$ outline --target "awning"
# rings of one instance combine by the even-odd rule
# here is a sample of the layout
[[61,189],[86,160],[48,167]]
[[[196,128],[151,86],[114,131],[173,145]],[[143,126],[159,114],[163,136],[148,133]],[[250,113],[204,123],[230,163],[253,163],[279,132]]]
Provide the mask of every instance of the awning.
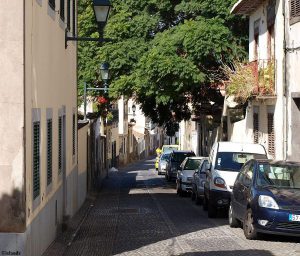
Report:
[[231,10],[231,14],[249,15],[258,8],[258,6],[262,4],[265,1],[263,0],[239,0],[233,7]]

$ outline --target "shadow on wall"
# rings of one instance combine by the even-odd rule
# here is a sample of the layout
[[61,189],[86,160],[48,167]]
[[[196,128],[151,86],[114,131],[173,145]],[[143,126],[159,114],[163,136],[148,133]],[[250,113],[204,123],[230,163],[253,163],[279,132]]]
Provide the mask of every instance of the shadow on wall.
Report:
[[0,200],[0,232],[15,232],[17,233],[24,232],[26,228],[26,220],[25,201],[24,197],[20,190],[14,189],[11,195],[7,194],[3,194]]

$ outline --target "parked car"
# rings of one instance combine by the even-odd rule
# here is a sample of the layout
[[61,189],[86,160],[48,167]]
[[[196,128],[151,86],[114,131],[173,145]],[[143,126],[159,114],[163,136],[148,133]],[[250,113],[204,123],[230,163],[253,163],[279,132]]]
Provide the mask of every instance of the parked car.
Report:
[[192,181],[194,172],[198,169],[200,164],[203,157],[186,157],[185,159],[180,166],[180,168],[177,173],[176,185],[177,189],[177,194],[182,195],[187,192],[191,192],[192,190]]
[[300,162],[260,160],[250,160],[244,165],[235,182],[233,189],[232,198],[229,210],[229,223],[231,227],[237,227],[241,221],[246,239],[256,239],[260,233],[265,233],[291,235],[296,235],[300,237]]
[[165,176],[166,180],[171,181],[172,178],[177,178],[177,172],[180,167],[181,163],[183,162],[185,158],[191,156],[195,156],[195,153],[192,151],[174,150],[173,150],[170,155],[170,158],[169,163],[167,166],[166,172]]
[[166,172],[167,167],[169,163],[170,155],[170,153],[166,153],[161,155],[158,163],[158,175],[165,174]]
[[230,203],[232,188],[236,178],[243,164],[251,159],[267,159],[267,154],[264,147],[259,144],[244,143],[224,142],[216,142],[213,146],[209,156],[209,167],[206,173],[206,181],[204,187],[203,209],[208,211],[208,217],[212,218],[216,216],[218,209],[223,208],[228,209]]
[[192,187],[191,198],[193,201],[194,199],[196,204],[201,204],[203,200],[204,194],[204,184],[206,180],[206,173],[208,165],[208,159],[209,158],[205,157],[203,158],[202,158],[199,166],[197,170],[194,172],[192,180]]

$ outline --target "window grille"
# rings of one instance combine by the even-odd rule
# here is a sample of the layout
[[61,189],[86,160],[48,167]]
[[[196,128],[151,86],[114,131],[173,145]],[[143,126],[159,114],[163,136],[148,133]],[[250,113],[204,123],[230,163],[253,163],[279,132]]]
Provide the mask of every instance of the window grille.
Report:
[[72,131],[72,144],[73,142],[72,147],[72,152],[73,156],[75,155],[76,151],[76,129],[75,131],[76,125],[75,114],[73,114],[73,118]]
[[33,123],[33,199],[37,198],[39,196],[40,192],[40,122],[38,121]]
[[63,20],[64,22],[65,18],[65,1],[64,0],[60,0],[60,16],[61,20]]
[[47,185],[51,184],[52,180],[52,119],[48,119],[50,120],[47,120]]
[[55,10],[55,0],[49,0],[49,2],[48,2],[50,7],[54,10]]
[[253,113],[253,131],[254,139],[254,143],[258,143],[259,133],[259,120],[258,113]]
[[293,24],[300,21],[300,0],[290,0],[290,23]]
[[62,118],[60,115],[58,125],[58,168],[59,174],[62,170]]
[[275,157],[275,141],[274,124],[274,114],[272,113],[268,113],[268,145],[268,152],[271,156]]

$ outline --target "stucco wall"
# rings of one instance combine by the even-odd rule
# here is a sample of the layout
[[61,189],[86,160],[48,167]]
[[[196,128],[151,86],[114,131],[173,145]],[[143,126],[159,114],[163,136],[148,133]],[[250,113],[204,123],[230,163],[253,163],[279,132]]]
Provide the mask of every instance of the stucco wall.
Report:
[[5,0],[0,2],[0,26],[1,30],[0,37],[0,115],[1,122],[0,127],[0,201],[0,232],[22,232],[25,228],[24,182],[24,147],[23,143],[24,133],[24,65],[23,19],[24,17],[23,8],[23,1],[15,0]]

